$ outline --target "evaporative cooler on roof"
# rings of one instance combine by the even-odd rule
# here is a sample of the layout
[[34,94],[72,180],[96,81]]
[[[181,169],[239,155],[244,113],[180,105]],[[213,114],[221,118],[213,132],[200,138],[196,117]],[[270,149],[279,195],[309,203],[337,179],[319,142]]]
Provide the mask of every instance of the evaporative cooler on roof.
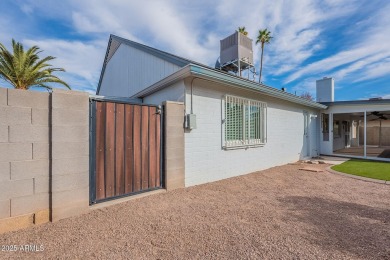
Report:
[[252,40],[243,34],[237,31],[231,35],[220,41],[220,57],[219,68],[226,71],[231,71],[235,73],[239,73],[241,76],[241,71],[247,69],[254,70],[253,61],[253,57]]

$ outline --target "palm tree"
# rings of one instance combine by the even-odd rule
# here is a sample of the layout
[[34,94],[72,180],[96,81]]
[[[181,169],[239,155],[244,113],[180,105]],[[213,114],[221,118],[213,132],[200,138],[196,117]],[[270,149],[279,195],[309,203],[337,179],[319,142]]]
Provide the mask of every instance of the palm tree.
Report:
[[23,45],[13,39],[12,42],[13,53],[10,53],[0,42],[0,77],[11,84],[14,88],[19,89],[27,90],[31,87],[42,87],[50,90],[52,87],[48,86],[47,83],[58,83],[63,85],[69,89],[71,89],[68,84],[51,73],[61,71],[66,71],[62,68],[54,68],[49,64],[47,62],[56,58],[51,56],[40,59],[38,55],[41,51],[39,51],[39,47],[35,46],[32,47],[26,51],[24,51]]
[[248,34],[248,32],[247,32],[245,27],[238,27],[238,32],[239,32],[245,35],[246,37]]
[[259,83],[261,83],[262,70],[263,64],[263,55],[264,47],[265,43],[270,43],[270,40],[274,37],[271,37],[271,32],[267,30],[269,29],[265,29],[263,30],[259,30],[258,35],[256,42],[256,44],[261,43],[261,59],[260,68]]

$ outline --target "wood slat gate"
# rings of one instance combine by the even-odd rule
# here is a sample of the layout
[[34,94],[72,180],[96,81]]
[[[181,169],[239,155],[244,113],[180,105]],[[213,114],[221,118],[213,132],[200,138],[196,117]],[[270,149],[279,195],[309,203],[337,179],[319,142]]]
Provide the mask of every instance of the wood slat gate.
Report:
[[91,100],[91,115],[90,154],[91,158],[90,163],[91,174],[90,183],[90,204],[107,200],[152,190],[162,188],[161,118],[160,109],[156,106],[124,103],[108,101],[95,100]]

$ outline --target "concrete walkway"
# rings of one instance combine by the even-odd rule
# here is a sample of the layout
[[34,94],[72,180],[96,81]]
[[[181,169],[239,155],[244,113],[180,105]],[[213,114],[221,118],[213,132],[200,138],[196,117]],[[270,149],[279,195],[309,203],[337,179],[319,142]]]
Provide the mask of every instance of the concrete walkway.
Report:
[[326,164],[337,165],[349,160],[351,159],[349,158],[340,157],[328,156],[321,156],[317,159],[312,159],[311,161],[317,162],[321,161],[325,163]]

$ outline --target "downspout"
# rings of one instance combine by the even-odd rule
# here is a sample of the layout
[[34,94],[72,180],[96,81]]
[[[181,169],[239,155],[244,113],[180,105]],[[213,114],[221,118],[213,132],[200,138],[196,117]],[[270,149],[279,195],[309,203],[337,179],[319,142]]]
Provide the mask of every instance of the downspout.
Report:
[[190,88],[191,101],[190,114],[193,114],[193,83],[196,78],[195,76],[191,81]]
[[193,114],[193,87],[194,89],[193,83],[195,80],[196,79],[207,81],[212,82],[210,83],[215,83],[215,81],[210,80],[197,77],[193,77],[190,84],[190,91],[191,99],[190,97],[191,102],[190,109],[190,114]]
[[187,111],[186,106],[187,101],[186,103],[186,101],[187,87],[185,83],[185,80],[183,80],[183,83],[185,87],[184,88],[184,94],[183,92],[184,96],[183,95],[184,99],[183,97],[184,101],[184,117],[186,114],[186,109]]

